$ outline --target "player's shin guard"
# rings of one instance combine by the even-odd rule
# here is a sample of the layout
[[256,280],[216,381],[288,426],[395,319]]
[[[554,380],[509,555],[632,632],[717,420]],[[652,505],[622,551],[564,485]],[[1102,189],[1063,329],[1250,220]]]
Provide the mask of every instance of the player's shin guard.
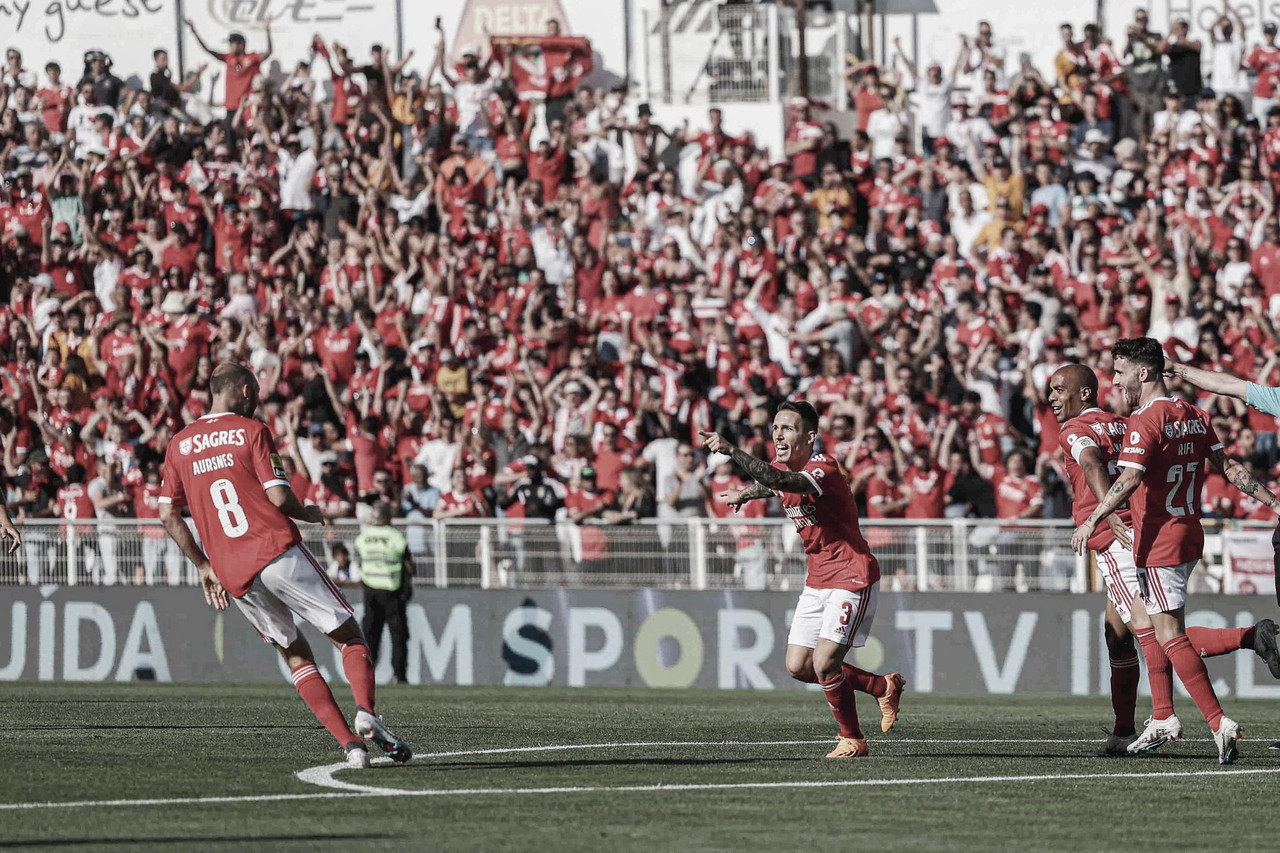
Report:
[[1137,694],[1140,678],[1140,668],[1136,651],[1114,653],[1110,658],[1110,681],[1111,697],[1115,718],[1114,735],[1124,737],[1135,734],[1135,714]]
[[291,677],[300,696],[316,717],[342,746],[360,740],[350,729],[341,710],[336,703],[328,685],[314,664],[309,662],[298,667],[292,671]]
[[885,695],[888,690],[885,676],[865,671],[846,663],[842,667],[842,672],[847,682],[856,690],[878,698]]
[[841,737],[862,739],[864,736],[860,727],[856,707],[856,692],[843,671],[831,679],[819,682],[825,694],[830,707],[839,727]]
[[367,645],[362,641],[353,641],[342,645],[342,653],[344,673],[351,687],[356,706],[374,712],[375,688],[374,666]]
[[1163,720],[1173,715],[1172,684],[1172,673],[1170,663],[1156,636],[1153,628],[1134,631],[1139,642],[1146,665],[1151,694],[1154,720]]
[[1255,627],[1242,628],[1214,629],[1195,626],[1189,626],[1186,630],[1186,635],[1194,650],[1203,658],[1218,656],[1237,651],[1243,648],[1252,649],[1254,645]]
[[1224,715],[1215,693],[1204,662],[1196,653],[1186,635],[1179,635],[1164,645],[1163,649],[1170,663],[1198,708],[1215,733]]

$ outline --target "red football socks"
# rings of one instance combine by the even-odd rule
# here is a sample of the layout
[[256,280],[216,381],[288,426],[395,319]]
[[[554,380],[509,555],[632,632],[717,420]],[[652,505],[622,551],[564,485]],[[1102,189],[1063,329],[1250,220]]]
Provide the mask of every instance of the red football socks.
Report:
[[1135,733],[1135,713],[1137,693],[1140,679],[1140,670],[1137,652],[1128,652],[1119,657],[1110,657],[1111,678],[1110,682],[1111,694],[1115,723],[1113,734],[1124,737]]
[[316,717],[342,746],[360,740],[350,729],[341,710],[337,705],[327,683],[320,674],[314,663],[307,662],[292,671],[291,677],[300,696]]
[[342,655],[344,672],[351,688],[356,705],[370,712],[374,712],[375,684],[374,666],[366,643],[354,641],[342,645]]
[[1253,648],[1255,636],[1255,627],[1241,628],[1216,629],[1194,626],[1189,626],[1186,630],[1186,635],[1194,650],[1203,658],[1224,655],[1245,648]]
[[1162,646],[1167,658],[1193,700],[1213,731],[1217,731],[1223,713],[1215,693],[1204,662],[1196,653],[1186,635],[1179,635]]
[[856,692],[843,671],[830,680],[820,683],[839,727],[841,737],[862,739],[863,735],[859,722],[856,707]]
[[855,690],[865,693],[878,698],[884,696],[888,691],[888,685],[885,676],[865,671],[846,663],[842,667],[842,673]]
[[1173,715],[1172,692],[1172,672],[1168,658],[1158,642],[1153,628],[1134,631],[1139,642],[1146,665],[1151,695],[1154,719],[1163,720]]

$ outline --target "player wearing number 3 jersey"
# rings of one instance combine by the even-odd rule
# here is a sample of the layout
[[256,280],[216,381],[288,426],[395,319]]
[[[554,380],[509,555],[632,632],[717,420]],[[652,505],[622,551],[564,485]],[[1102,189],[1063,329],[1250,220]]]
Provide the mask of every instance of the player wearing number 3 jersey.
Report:
[[[1133,551],[1136,572],[1131,621],[1137,632],[1150,625],[1159,644],[1142,644],[1150,669],[1163,652],[1213,731],[1222,764],[1236,760],[1241,728],[1223,713],[1204,664],[1187,636],[1185,621],[1186,590],[1191,572],[1202,555],[1204,538],[1199,515],[1200,493],[1207,461],[1220,470],[1236,487],[1280,512],[1280,500],[1259,484],[1240,463],[1227,458],[1206,412],[1182,400],[1169,396],[1163,380],[1164,358],[1160,344],[1152,338],[1121,339],[1113,349],[1116,383],[1132,410],[1118,457],[1119,475],[1094,511],[1082,522],[1072,538],[1072,548],[1083,554],[1099,523],[1129,500],[1133,523]],[[1148,750],[1181,736],[1181,724],[1173,714],[1171,698],[1164,708],[1153,683],[1153,715],[1145,730],[1129,748],[1130,753]]]
[[[207,602],[219,610],[227,609],[229,596],[261,636],[279,650],[289,667],[295,687],[312,712],[345,749],[349,766],[369,767],[368,752],[360,738],[376,742],[397,762],[411,758],[410,748],[375,715],[373,661],[351,607],[303,543],[294,519],[318,524],[324,519],[316,507],[304,507],[293,493],[267,427],[250,417],[258,406],[258,384],[251,370],[228,362],[214,369],[210,380],[211,412],[172,437],[166,449],[159,513],[166,530],[198,568]],[[354,733],[319,672],[310,645],[294,624],[295,613],[329,636],[342,653],[344,671],[351,686],[357,709]],[[201,540],[198,544],[180,513],[188,508]]]
[[808,562],[808,575],[792,618],[785,665],[794,679],[821,685],[840,730],[840,738],[828,758],[855,758],[867,755],[867,742],[860,727],[856,706],[857,691],[876,697],[880,707],[882,731],[888,732],[896,722],[905,679],[899,674],[875,675],[843,661],[850,649],[865,645],[876,610],[880,569],[859,529],[857,508],[845,473],[833,459],[812,452],[818,426],[817,412],[807,402],[780,404],[773,423],[775,463],[752,457],[712,431],[699,433],[709,451],[728,454],[757,484],[741,491],[730,490],[719,497],[734,508],[754,499],[778,494],[802,541]]

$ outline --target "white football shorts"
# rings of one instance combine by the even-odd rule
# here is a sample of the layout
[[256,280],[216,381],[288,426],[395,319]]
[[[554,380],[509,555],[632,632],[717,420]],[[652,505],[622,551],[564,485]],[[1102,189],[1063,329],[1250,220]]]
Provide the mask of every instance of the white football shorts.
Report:
[[288,647],[298,638],[299,632],[293,618],[294,612],[323,633],[328,634],[353,617],[351,606],[305,545],[296,545],[267,565],[255,579],[249,590],[242,597],[232,599],[263,639],[282,647]]
[[1189,562],[1169,567],[1136,568],[1136,583],[1133,589],[1134,594],[1142,596],[1146,609],[1150,613],[1163,613],[1176,610],[1185,606],[1187,588],[1190,576],[1199,560],[1194,560]]
[[871,630],[878,601],[878,581],[860,590],[803,588],[793,614],[787,644],[815,649],[819,638],[855,648],[864,646]]
[[1134,590],[1138,590],[1137,571],[1132,552],[1126,549],[1116,540],[1106,550],[1096,552],[1099,569],[1104,581],[1107,596],[1126,625],[1131,622]]

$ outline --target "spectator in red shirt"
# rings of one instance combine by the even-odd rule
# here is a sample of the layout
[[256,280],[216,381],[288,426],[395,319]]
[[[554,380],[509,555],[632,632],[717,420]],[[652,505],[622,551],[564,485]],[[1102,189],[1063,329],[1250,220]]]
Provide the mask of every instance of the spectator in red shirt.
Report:
[[246,53],[246,40],[243,34],[234,31],[228,35],[229,52],[221,53],[211,48],[202,40],[190,18],[183,19],[200,47],[213,57],[225,63],[225,89],[224,104],[230,117],[240,108],[242,101],[249,92],[252,81],[259,72],[261,66],[272,54],[271,17],[263,18],[263,28],[266,39],[266,49],[262,54]]

